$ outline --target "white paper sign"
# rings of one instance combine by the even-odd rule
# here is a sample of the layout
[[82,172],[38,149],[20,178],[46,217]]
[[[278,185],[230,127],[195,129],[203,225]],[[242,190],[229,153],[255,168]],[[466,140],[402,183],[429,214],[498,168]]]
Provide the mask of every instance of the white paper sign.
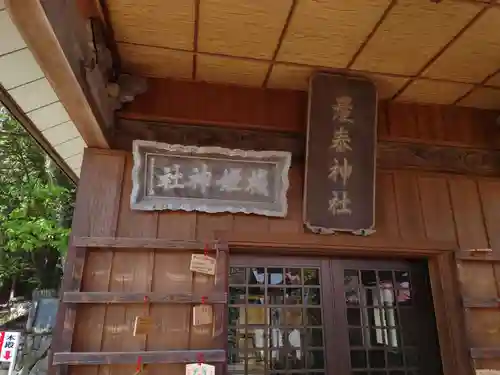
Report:
[[186,366],[186,370],[185,374],[188,375],[215,375],[215,366],[202,363],[195,363],[193,364],[187,364]]
[[15,358],[19,344],[20,338],[20,332],[1,332],[0,335],[1,350],[0,355],[0,362],[12,362]]

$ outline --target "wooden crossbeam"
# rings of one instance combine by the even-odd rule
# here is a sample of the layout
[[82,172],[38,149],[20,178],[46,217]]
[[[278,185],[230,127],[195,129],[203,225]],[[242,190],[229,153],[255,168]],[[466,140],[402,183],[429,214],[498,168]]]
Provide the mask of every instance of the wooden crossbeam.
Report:
[[483,348],[479,348],[475,347],[477,348],[472,348],[470,349],[471,357],[474,359],[500,359],[500,347]]
[[93,365],[116,364],[135,364],[140,356],[142,364],[162,363],[164,364],[185,363],[196,363],[201,353],[205,363],[225,363],[227,359],[226,352],[221,349],[214,349],[212,350],[177,350],[155,351],[119,352],[60,352],[54,353],[53,362],[54,365]]
[[227,304],[227,294],[222,292],[216,293],[212,293],[208,295],[185,293],[177,294],[155,293],[154,292],[142,293],[112,292],[64,292],[63,299],[63,303],[85,303],[89,304],[96,303],[117,304],[132,303],[162,303],[177,304],[196,303],[219,304]]
[[500,308],[500,298],[484,299],[485,300],[480,299],[476,299],[464,298],[463,302],[463,306],[466,308]]
[[457,260],[474,261],[500,262],[500,253],[492,251],[489,249],[474,249],[470,250],[460,250],[456,252],[456,256]]
[[182,240],[173,240],[158,238],[137,238],[115,237],[83,237],[73,236],[72,241],[73,245],[79,247],[114,248],[131,249],[135,250],[138,248],[144,249],[167,250],[204,250],[207,245],[210,251],[214,249],[216,245],[220,251],[224,251],[227,247],[222,245],[219,241],[204,241]]

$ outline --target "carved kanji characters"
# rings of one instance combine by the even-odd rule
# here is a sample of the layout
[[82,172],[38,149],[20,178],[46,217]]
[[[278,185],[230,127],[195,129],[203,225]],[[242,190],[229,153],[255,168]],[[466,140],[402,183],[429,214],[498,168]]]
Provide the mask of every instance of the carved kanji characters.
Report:
[[333,216],[342,215],[350,215],[351,211],[350,207],[351,201],[348,196],[348,191],[332,191],[332,197],[329,201],[329,210]]

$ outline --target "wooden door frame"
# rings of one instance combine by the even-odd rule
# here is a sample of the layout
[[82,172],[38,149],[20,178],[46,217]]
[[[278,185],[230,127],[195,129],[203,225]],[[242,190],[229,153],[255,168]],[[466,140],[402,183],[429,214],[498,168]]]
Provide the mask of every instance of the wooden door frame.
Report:
[[410,242],[397,239],[393,242],[382,238],[380,242],[349,235],[327,236],[308,234],[285,234],[243,233],[222,231],[216,233],[216,237],[227,242],[232,254],[251,254],[255,256],[263,255],[314,256],[340,257],[345,256],[360,258],[411,259],[427,259],[441,357],[444,375],[473,375],[474,371],[466,339],[464,312],[462,307],[455,261],[455,253],[458,247],[456,243],[424,240]]

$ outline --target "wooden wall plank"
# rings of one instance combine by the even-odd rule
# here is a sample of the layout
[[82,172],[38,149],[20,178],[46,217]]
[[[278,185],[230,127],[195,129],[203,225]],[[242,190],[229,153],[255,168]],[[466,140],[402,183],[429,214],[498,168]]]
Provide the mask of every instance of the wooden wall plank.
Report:
[[376,188],[376,219],[375,224],[376,234],[374,235],[384,238],[399,238],[399,226],[395,196],[394,177],[393,172],[384,172],[380,171],[377,173]]
[[[183,349],[189,348],[190,305],[176,305],[168,306],[160,304],[154,304],[151,308],[151,315],[157,324],[156,329],[148,336],[148,350]],[[153,292],[160,293],[191,293],[192,289],[192,276],[189,270],[190,252],[184,253],[157,253],[155,259],[155,268],[153,274]]]
[[471,347],[492,348],[496,348],[500,347],[500,315],[498,311],[493,311],[489,309],[468,309],[466,315],[469,332],[469,344]]
[[447,306],[445,299],[445,291],[441,276],[441,269],[438,259],[431,259],[428,263],[429,274],[436,321],[437,327],[447,327],[444,329],[438,329],[438,336],[444,374],[452,374],[457,366],[453,344],[453,333],[450,326],[448,325]]
[[263,216],[240,214],[234,215],[233,230],[237,232],[243,232],[247,231],[251,229],[260,232],[265,233],[269,232],[269,218]]
[[469,249],[488,248],[488,242],[485,230],[482,211],[476,182],[472,179],[461,177],[449,178],[449,184],[458,240],[460,248],[465,250]]
[[269,232],[274,233],[299,233],[303,232],[302,217],[302,205],[303,183],[303,175],[304,169],[302,164],[294,164],[289,171],[289,179],[290,185],[287,196],[288,202],[288,212],[286,218],[268,218],[269,226]]
[[[76,317],[77,311],[76,306],[60,303],[58,313],[60,313],[61,321],[58,320],[58,323],[61,328],[61,331],[55,346],[57,351],[64,352],[70,352],[75,341],[74,332],[77,318]],[[65,275],[70,277],[69,282],[64,283],[69,279],[63,280],[62,290],[75,291],[80,290],[87,251],[85,248],[70,246],[69,250],[72,254],[68,255],[65,266]],[[68,366],[62,366],[60,370],[60,374],[64,375],[68,373]],[[51,355],[53,356],[54,351]]]
[[214,240],[218,239],[216,233],[220,231],[232,231],[234,222],[236,218],[236,215],[226,214],[207,214],[199,213],[197,216],[197,221],[196,234],[197,240],[206,241]]
[[124,152],[107,152],[103,150],[91,149],[86,149],[85,151],[80,180],[78,187],[76,203],[72,227],[72,234],[79,236],[114,236],[116,231],[117,221],[124,168],[125,156],[128,154]]
[[442,114],[442,107],[437,105],[422,105],[417,108],[417,123],[418,133],[419,139],[429,141],[443,139],[445,134],[443,121]]
[[389,133],[391,138],[418,138],[418,130],[416,112],[416,107],[409,103],[389,102],[388,107],[388,115]]
[[[198,82],[187,82],[150,78],[148,92],[139,96],[118,113],[123,118],[203,125],[216,125],[228,128],[240,128],[261,129],[299,133],[305,133],[307,110],[307,93],[291,90],[264,90],[256,88],[248,88]],[[395,102],[381,102],[379,110],[379,135],[380,139],[401,138],[408,140],[432,142],[439,144],[460,144],[475,147],[500,148],[500,139],[495,121],[498,116],[498,111],[494,111],[450,106]]]
[[[114,236],[116,232],[124,171],[125,153],[91,149],[86,149],[84,156],[80,183],[78,189],[72,230],[75,235],[97,236]],[[92,306],[76,307],[70,305],[69,311],[76,311],[74,336],[73,343],[75,350],[100,350],[104,326],[103,322],[105,310],[105,306]],[[108,287],[112,253],[91,252],[86,258],[81,286],[82,290],[106,288]],[[86,368],[85,374],[97,374],[97,367]],[[71,374],[78,375],[82,370],[78,368],[71,368]],[[54,351],[60,350],[55,346]],[[94,332],[90,336],[88,332]]]
[[197,213],[185,212],[165,212],[167,211],[158,213],[158,238],[186,240],[196,240]]
[[452,210],[446,177],[442,176],[427,176],[423,175],[418,178],[418,182],[425,229],[427,238],[434,240],[439,240],[452,242],[456,241],[456,236]]
[[445,309],[446,318],[448,322],[447,327],[452,338],[443,344],[449,347],[453,352],[451,359],[455,364],[455,371],[451,371],[450,374],[465,375],[471,375],[471,363],[469,350],[466,333],[464,331],[464,317],[463,310],[459,296],[460,294],[456,264],[453,254],[443,254],[437,257],[437,261],[443,290],[443,305]]
[[118,222],[117,235],[119,237],[138,237],[155,238],[157,233],[158,213],[156,212],[148,212],[133,210],[130,207],[130,197],[132,189],[132,178],[131,176],[133,164],[133,159],[131,154],[127,154],[126,161],[123,189],[120,204],[120,213]]
[[[139,351],[146,349],[146,338],[142,336],[133,337],[133,327],[135,316],[149,315],[149,305],[145,303],[142,305],[111,305],[106,307],[102,351]],[[151,271],[153,264],[152,252],[115,252],[112,260],[111,271],[111,278],[108,290],[118,292],[146,292],[150,291],[153,276]],[[116,235],[126,237],[141,237],[156,238],[158,214],[154,213],[137,212],[130,209],[130,196],[132,184],[131,176],[132,160],[131,155],[127,155],[126,159],[122,193],[120,203],[120,213],[117,228]]]
[[484,215],[486,229],[489,241],[490,247],[495,253],[500,255],[500,180],[486,179],[482,179],[478,181],[479,192],[481,200],[482,208]]
[[[74,351],[100,351],[104,325],[104,319],[106,306],[92,305],[94,306],[78,306],[78,315],[77,324],[75,328],[75,336]],[[111,265],[113,253],[104,249],[96,249],[89,253],[86,261],[85,272],[83,280],[82,290],[89,291],[97,291],[108,290],[111,273]],[[88,332],[94,332],[90,336]]]
[[470,121],[469,127],[473,129],[474,138],[474,144],[480,145],[485,148],[496,149],[500,149],[500,137],[498,137],[499,129],[497,121],[499,115],[498,111],[474,111],[470,109],[474,113],[469,117]]
[[497,292],[495,276],[493,270],[492,264],[488,262],[482,262],[464,261],[459,263],[458,268],[458,274],[461,287],[461,293],[463,298],[474,299],[489,300],[497,298]]
[[394,175],[395,194],[399,223],[401,237],[408,240],[421,239],[425,238],[425,231],[422,216],[422,210],[420,201],[419,190],[417,175],[413,172],[399,172]]
[[[133,337],[133,330],[134,320],[136,316],[143,316],[149,313],[149,306],[145,303],[140,305],[111,305],[107,306],[105,318],[105,324],[102,347],[103,351],[115,352],[124,351],[137,351],[144,350],[145,344],[144,337],[140,336]],[[109,291],[116,292],[143,292],[148,291],[152,275],[147,272],[150,270],[150,261],[149,252],[138,252],[136,253],[116,253],[113,260],[112,270]]]
[[192,124],[205,124],[209,123],[228,127],[242,125],[249,128],[295,131],[302,132],[305,128],[307,93],[299,91],[267,89],[210,84],[201,82],[176,81],[164,79],[148,79],[148,92],[137,97],[121,111],[121,116],[125,118],[137,118],[153,120],[162,120]]
[[389,135],[388,111],[388,103],[385,101],[381,101],[383,102],[379,102],[378,110],[377,127],[378,132],[377,133],[377,137],[379,138],[384,137],[388,137]]

